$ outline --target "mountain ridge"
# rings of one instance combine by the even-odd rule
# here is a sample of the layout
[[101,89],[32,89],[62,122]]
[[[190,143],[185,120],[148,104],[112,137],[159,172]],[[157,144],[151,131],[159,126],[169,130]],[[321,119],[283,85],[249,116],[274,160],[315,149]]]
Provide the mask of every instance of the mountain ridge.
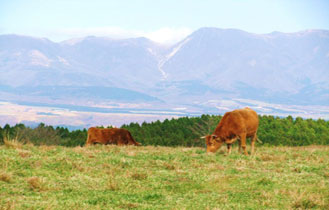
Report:
[[[224,29],[205,27],[194,32],[179,42],[169,47],[160,45],[145,38],[112,39],[107,37],[99,37],[91,36],[58,42],[53,42],[45,38],[40,38],[18,35],[0,35],[0,85],[17,87],[24,86],[71,86],[92,87],[99,86],[125,89],[139,92],[174,104],[191,103],[196,97],[203,101],[220,98],[225,99],[235,97],[254,99],[269,102],[286,102],[290,104],[306,104],[325,105],[329,104],[329,34],[328,30],[308,30],[292,33],[275,32],[263,34],[255,34],[236,29]],[[23,71],[25,77],[20,77]]]

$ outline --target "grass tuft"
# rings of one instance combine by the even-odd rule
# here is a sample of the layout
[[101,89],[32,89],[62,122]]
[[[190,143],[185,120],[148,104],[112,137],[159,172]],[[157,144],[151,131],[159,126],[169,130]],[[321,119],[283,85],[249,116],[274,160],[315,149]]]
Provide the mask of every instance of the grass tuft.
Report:
[[31,190],[35,191],[39,191],[43,190],[41,181],[40,180],[38,177],[31,177],[27,179],[27,181]]
[[169,170],[174,170],[177,168],[172,164],[168,163],[164,163],[164,167]]
[[120,189],[117,183],[113,182],[109,182],[108,185],[108,189],[112,191],[118,191]]
[[307,199],[301,199],[303,200],[299,200],[295,202],[294,203],[292,207],[295,209],[304,209],[302,210],[312,209],[318,206],[317,205],[317,204],[312,201],[313,200]]
[[25,158],[30,157],[31,156],[31,152],[27,150],[18,149],[18,153],[20,157]]
[[147,174],[145,173],[134,173],[130,176],[134,179],[137,180],[143,180],[147,179]]
[[4,140],[4,145],[8,148],[20,149],[24,146],[23,145],[22,143],[18,141],[17,137],[13,139],[9,139],[6,137],[4,137],[3,142]]
[[12,178],[12,174],[11,174],[4,172],[0,172],[0,180],[8,183],[11,182]]
[[0,206],[0,210],[6,210],[17,209],[15,207],[15,203],[12,201],[7,201],[7,202],[4,206]]
[[122,204],[118,207],[121,209],[133,209],[138,208],[138,204],[130,203],[124,203],[126,204]]

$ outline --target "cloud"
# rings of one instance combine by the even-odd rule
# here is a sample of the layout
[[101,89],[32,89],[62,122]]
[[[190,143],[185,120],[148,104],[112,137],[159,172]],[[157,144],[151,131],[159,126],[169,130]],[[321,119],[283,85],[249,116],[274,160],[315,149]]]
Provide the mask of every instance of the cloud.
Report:
[[171,28],[161,28],[161,29],[151,32],[145,34],[144,36],[147,38],[148,38],[153,41],[164,44],[172,44],[176,43],[180,41],[192,33],[192,30],[188,28],[177,28],[179,29]]
[[119,27],[94,27],[92,28],[69,28],[56,30],[55,32],[48,33],[50,39],[61,40],[81,37],[90,36],[104,36],[115,39],[124,39],[129,38],[144,37],[161,44],[170,45],[174,44],[180,41],[193,32],[192,29],[186,28],[171,28],[167,27],[163,28],[153,31],[147,31],[129,30],[123,29]]

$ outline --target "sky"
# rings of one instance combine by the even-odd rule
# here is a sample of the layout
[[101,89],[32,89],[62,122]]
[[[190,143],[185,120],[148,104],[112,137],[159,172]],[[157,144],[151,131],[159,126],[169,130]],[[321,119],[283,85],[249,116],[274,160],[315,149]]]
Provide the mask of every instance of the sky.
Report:
[[0,0],[0,34],[17,34],[48,38],[55,42],[92,35],[97,36],[107,36],[113,38],[145,37],[157,42],[165,44],[172,44],[184,38],[194,31],[202,27],[232,28],[244,30],[248,32],[262,34],[277,31],[289,33],[312,29],[322,29],[329,30],[329,0],[211,0]]

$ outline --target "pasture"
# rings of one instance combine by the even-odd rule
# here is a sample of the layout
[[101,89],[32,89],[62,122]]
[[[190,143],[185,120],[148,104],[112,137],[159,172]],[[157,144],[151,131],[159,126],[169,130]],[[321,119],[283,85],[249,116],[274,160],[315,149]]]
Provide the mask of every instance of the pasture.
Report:
[[[31,144],[23,144],[13,141],[8,141],[0,147],[0,209],[149,209],[329,209],[329,146],[314,146],[292,147],[279,146],[273,147],[256,145],[256,154],[252,156],[238,155],[236,143],[230,156],[225,156],[226,147],[222,147],[216,154],[206,154],[204,148],[198,147],[166,147],[144,146],[139,147],[129,146],[124,147],[97,145],[90,147],[35,146]],[[246,148],[250,150],[249,143]]]

